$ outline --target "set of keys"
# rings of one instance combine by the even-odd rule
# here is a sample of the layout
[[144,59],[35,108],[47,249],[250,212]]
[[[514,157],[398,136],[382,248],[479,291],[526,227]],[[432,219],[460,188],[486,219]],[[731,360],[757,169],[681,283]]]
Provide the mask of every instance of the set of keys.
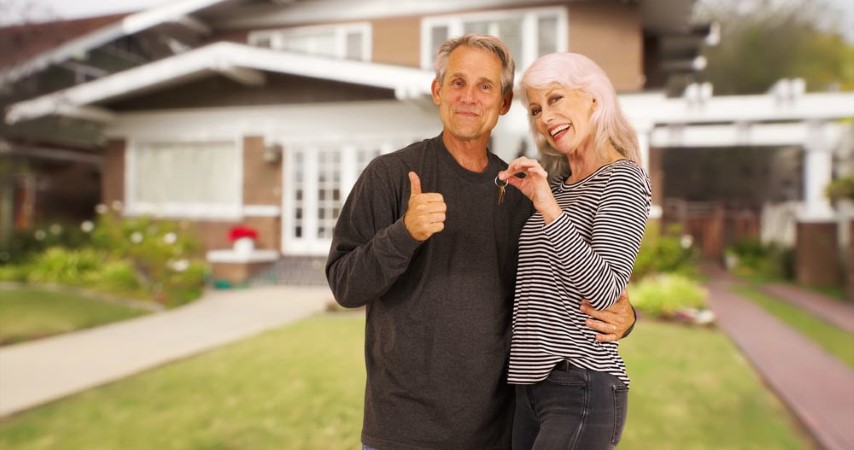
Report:
[[497,175],[495,179],[495,184],[499,189],[498,201],[498,205],[500,206],[503,200],[505,193],[505,189],[508,183],[506,180],[500,180]]

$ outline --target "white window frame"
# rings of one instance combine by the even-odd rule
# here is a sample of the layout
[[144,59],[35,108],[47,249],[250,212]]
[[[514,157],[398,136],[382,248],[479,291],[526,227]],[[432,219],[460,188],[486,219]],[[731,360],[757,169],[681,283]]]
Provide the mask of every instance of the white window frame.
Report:
[[[135,216],[148,215],[159,218],[202,220],[239,220],[242,216],[243,204],[243,163],[242,140],[234,138],[224,138],[214,140],[180,139],[128,140],[126,150],[124,185],[125,190],[124,201],[124,214],[128,216]],[[235,201],[230,204],[190,203],[175,203],[156,204],[137,201],[136,183],[138,174],[137,169],[139,153],[143,151],[144,146],[155,144],[181,144],[183,143],[210,143],[231,144],[230,150],[235,161],[228,179],[219,181],[233,187]]]
[[[557,18],[556,52],[568,51],[568,13],[565,7],[544,7],[538,8],[505,10],[453,15],[427,17],[421,20],[421,68],[426,69],[432,69],[435,49],[432,48],[431,35],[433,28],[440,26],[448,26],[449,38],[461,36],[464,32],[464,25],[469,22],[494,21],[522,17],[522,55],[513,55],[518,73],[528,66],[537,58],[538,32],[538,19],[544,16],[548,16]],[[496,31],[490,30],[489,34],[496,35]]]
[[[322,238],[318,236],[319,226],[318,211],[322,207],[318,195],[318,179],[321,168],[319,164],[319,150],[334,150],[337,154],[340,171],[338,180],[339,198],[339,213],[359,175],[374,157],[395,151],[421,138],[408,136],[399,138],[377,137],[366,137],[337,141],[290,141],[285,144],[285,150],[283,159],[282,232],[282,253],[291,256],[328,256],[332,236]],[[296,175],[298,171],[303,175],[302,188],[303,196],[301,205],[297,205],[296,196]],[[302,206],[302,236],[296,237],[296,206]],[[296,164],[297,153],[304,155],[302,167]]]
[[360,33],[362,37],[360,61],[368,62],[372,60],[372,28],[370,23],[366,22],[332,25],[311,26],[275,29],[254,31],[249,33],[247,42],[251,45],[257,45],[262,41],[269,41],[271,49],[280,50],[285,48],[284,41],[290,36],[301,36],[307,34],[327,33],[333,36],[335,43],[335,57],[341,59],[348,59],[347,50],[347,34],[354,32]]

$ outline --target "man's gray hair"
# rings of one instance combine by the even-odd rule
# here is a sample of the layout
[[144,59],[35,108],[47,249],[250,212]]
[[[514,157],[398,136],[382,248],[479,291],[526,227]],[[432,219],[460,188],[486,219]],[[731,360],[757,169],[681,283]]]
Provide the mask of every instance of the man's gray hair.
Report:
[[506,44],[498,38],[490,35],[470,34],[466,34],[459,37],[450,39],[444,42],[437,51],[434,61],[434,69],[439,86],[443,84],[445,75],[447,69],[449,57],[453,50],[461,46],[465,46],[482,49],[495,54],[502,63],[501,80],[502,96],[512,93],[514,81],[515,69],[515,64],[512,56]]

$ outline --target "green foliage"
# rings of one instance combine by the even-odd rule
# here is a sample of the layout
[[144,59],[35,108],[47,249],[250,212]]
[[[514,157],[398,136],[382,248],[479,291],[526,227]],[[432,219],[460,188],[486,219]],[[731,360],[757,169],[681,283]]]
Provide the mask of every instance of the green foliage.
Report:
[[28,266],[29,270],[27,281],[32,283],[55,284],[62,284],[76,286],[81,286],[100,269],[103,259],[102,255],[94,249],[88,249],[72,250],[59,247],[53,247],[35,257],[32,263]]
[[683,235],[679,226],[675,225],[668,227],[664,233],[660,233],[660,227],[657,221],[650,221],[647,226],[633,269],[632,280],[639,280],[650,275],[664,273],[678,273],[688,276],[696,276],[698,271],[697,266],[698,255],[695,249],[689,244],[687,240],[683,241]]
[[846,175],[846,176],[838,178],[829,183],[825,188],[825,195],[832,200],[854,200],[854,175]]
[[[169,306],[177,306],[201,297],[208,270],[207,263],[193,259],[199,246],[179,222],[153,220],[149,217],[124,218],[102,206],[97,221],[67,228],[78,230],[76,234],[67,233],[64,241],[56,226],[51,233],[28,233],[34,238],[18,239],[15,244],[25,251],[16,251],[15,264],[0,265],[0,280],[6,280],[78,286],[116,295],[151,299]],[[45,248],[46,243],[58,243],[64,244]]]
[[794,250],[774,244],[763,244],[756,238],[741,238],[732,245],[726,248],[724,252],[728,269],[735,274],[741,276],[774,279],[792,279],[794,275]]
[[639,311],[649,316],[664,318],[672,318],[677,311],[690,308],[700,309],[705,307],[708,293],[706,289],[695,280],[680,274],[659,274],[647,277],[638,282],[629,285],[629,296],[634,307]]
[[96,289],[117,294],[133,297],[139,297],[143,295],[143,286],[136,271],[128,262],[122,261],[110,261],[99,271],[91,276],[90,280],[92,284]]
[[700,20],[714,20],[721,25],[721,40],[717,46],[707,47],[704,52],[708,65],[705,75],[714,86],[715,94],[753,94],[764,93],[780,78],[804,78],[808,90],[849,89],[854,88],[854,64],[851,57],[854,45],[846,42],[839,27],[835,30],[823,26],[834,18],[833,11],[825,1],[798,0],[785,3],[754,3],[755,9],[741,1],[728,0],[702,1],[699,13]]
[[88,243],[88,237],[77,224],[61,223],[54,223],[36,227],[32,230],[14,232],[8,241],[0,242],[0,266],[7,265],[17,265],[24,264],[37,255],[52,247],[62,247],[68,249],[80,248]]

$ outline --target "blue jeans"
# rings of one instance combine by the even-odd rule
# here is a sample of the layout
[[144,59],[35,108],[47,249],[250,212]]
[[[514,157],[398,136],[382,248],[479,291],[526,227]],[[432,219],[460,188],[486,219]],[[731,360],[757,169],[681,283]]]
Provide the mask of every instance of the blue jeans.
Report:
[[571,449],[588,450],[613,449],[619,443],[625,423],[627,411],[628,389],[623,382],[611,374],[570,366],[565,362],[560,362],[544,381],[531,385],[517,385],[516,390],[516,403],[513,430],[513,450],[542,449]]

